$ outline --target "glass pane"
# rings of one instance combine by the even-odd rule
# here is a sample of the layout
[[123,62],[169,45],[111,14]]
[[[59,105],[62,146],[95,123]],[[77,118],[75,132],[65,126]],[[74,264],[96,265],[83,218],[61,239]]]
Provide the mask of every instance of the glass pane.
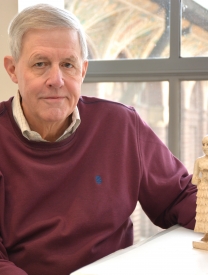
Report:
[[[110,100],[116,101],[128,105],[133,106],[144,120],[146,121],[161,139],[167,144],[168,135],[169,115],[169,83],[165,81],[165,82],[120,82],[90,83],[84,83],[82,87],[82,95],[93,96],[105,99]],[[134,243],[145,239],[161,231],[162,229],[152,224],[152,223],[143,211],[139,203],[138,203],[136,208],[131,217],[134,225]]]
[[201,143],[204,136],[208,134],[208,81],[183,81],[181,84],[181,147],[181,160],[185,165],[190,173],[193,173],[193,168],[195,159],[203,155]]
[[89,59],[109,60],[122,59],[131,59],[162,58],[169,58],[169,14],[170,0],[131,0],[127,1],[121,0],[99,0],[84,0],[80,1],[74,0],[65,0],[65,8],[73,12],[80,20],[88,36],[87,40],[89,51]]
[[182,12],[181,35],[181,57],[193,57],[208,56],[208,0],[182,0]]

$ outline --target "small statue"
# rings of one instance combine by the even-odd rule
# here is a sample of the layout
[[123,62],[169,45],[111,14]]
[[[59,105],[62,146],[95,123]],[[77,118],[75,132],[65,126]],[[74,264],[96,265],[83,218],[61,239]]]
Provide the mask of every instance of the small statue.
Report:
[[205,155],[196,159],[194,166],[193,176],[192,179],[192,184],[197,185],[197,198],[196,205],[197,203],[196,210],[196,222],[195,226],[194,231],[197,232],[205,233],[204,237],[202,238],[200,242],[193,242],[193,247],[196,248],[208,250],[208,135],[207,135],[203,138],[202,143],[202,149]]

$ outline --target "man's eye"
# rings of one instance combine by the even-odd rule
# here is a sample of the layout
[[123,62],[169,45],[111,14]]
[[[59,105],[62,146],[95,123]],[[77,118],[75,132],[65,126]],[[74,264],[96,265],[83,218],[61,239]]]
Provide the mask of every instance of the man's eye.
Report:
[[71,63],[64,63],[64,67],[68,68],[72,68],[73,67]]
[[34,65],[37,67],[42,67],[46,64],[43,62],[39,62]]

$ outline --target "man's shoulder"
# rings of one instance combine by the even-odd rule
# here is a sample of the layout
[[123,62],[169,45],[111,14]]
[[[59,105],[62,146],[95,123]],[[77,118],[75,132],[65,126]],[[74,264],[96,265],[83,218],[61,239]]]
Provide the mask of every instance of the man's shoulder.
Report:
[[8,99],[10,100],[0,102],[0,126],[1,130],[0,131],[4,131],[5,127],[8,128],[12,119],[12,100],[13,98]]
[[0,116],[3,114],[6,108],[4,102],[0,102]]
[[116,134],[122,134],[125,132],[132,133],[134,136],[134,131],[138,128],[139,120],[139,116],[133,107],[127,106],[121,103],[116,102],[102,99],[94,97],[90,97],[82,96],[79,101],[78,105],[81,121],[80,129],[84,129],[85,134],[88,129],[92,129],[92,125],[95,132],[97,129],[101,134],[102,130],[105,134],[107,128],[109,133],[110,130],[111,135]]
[[12,108],[11,107],[11,103],[13,98],[8,99],[10,100],[0,102],[0,117],[5,113],[6,109]]
[[116,112],[126,112],[135,113],[135,109],[131,106],[128,106],[124,104],[117,102],[109,100],[99,98],[95,97],[81,96],[78,104],[78,108],[84,108],[88,106],[89,108],[92,107],[92,109],[96,109],[95,108],[101,111],[104,110],[107,112],[109,111]]

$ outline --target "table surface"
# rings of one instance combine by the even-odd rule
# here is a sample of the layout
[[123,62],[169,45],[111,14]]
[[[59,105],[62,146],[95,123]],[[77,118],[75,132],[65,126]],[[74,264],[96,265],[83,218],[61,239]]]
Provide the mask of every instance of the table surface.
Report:
[[194,231],[178,226],[174,226],[169,229],[162,232],[144,241],[125,249],[120,250],[74,272],[70,275],[145,275],[149,274],[160,275],[208,275],[208,251],[204,250],[194,249],[192,245],[192,241],[200,241],[204,234],[194,232]]

